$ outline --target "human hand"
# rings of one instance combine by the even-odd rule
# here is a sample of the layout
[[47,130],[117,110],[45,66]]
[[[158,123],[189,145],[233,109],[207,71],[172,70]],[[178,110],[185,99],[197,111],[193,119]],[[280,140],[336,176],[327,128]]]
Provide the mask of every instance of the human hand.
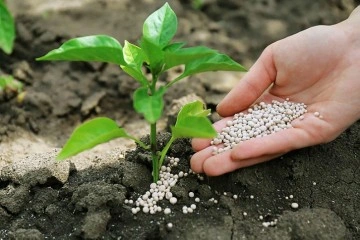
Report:
[[[219,175],[275,158],[292,150],[332,141],[347,128],[360,118],[360,31],[358,27],[360,23],[360,7],[358,7],[348,19],[338,24],[330,26],[316,26],[274,43],[267,47],[249,71],[219,104],[217,108],[218,113],[225,118],[213,125],[219,132],[234,114],[245,110],[253,104],[260,101],[268,102],[288,98],[294,102],[304,102],[308,107],[308,112],[301,121],[297,119],[292,122],[293,128],[286,129],[260,138],[255,138],[242,142],[230,150],[213,156],[210,140],[198,139],[193,139],[192,144],[196,152],[191,159],[191,166],[193,171],[213,176]],[[316,111],[321,113],[322,119],[313,115]]]

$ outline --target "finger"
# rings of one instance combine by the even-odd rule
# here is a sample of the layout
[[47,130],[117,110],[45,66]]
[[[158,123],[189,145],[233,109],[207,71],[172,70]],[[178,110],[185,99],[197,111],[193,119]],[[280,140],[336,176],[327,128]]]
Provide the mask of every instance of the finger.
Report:
[[218,176],[235,170],[241,168],[246,167],[260,163],[277,157],[283,154],[266,155],[252,159],[248,159],[243,161],[234,161],[231,157],[231,151],[227,151],[216,155],[212,155],[212,149],[213,148],[209,147],[193,155],[190,161],[191,167],[192,170],[197,173],[204,173],[210,176]]
[[[192,147],[195,151],[199,151],[209,146],[212,139],[197,138],[193,138],[195,139],[192,139]],[[228,117],[228,118],[221,119],[220,121],[214,123],[213,126],[217,132],[219,132],[226,126],[226,122],[232,119],[232,117]]]
[[211,176],[218,176],[227,173],[232,172],[238,169],[255,165],[260,163],[265,162],[278,157],[282,155],[283,154],[274,154],[266,155],[254,158],[238,161],[231,159],[231,151],[228,151],[221,154],[216,155],[210,158],[209,158],[203,162],[203,171],[206,175]]
[[275,80],[276,76],[276,71],[273,59],[272,51],[271,46],[266,48],[259,58],[251,68],[240,81],[226,96],[217,106],[217,112],[222,116],[230,116],[234,114],[244,110],[254,103]]
[[190,162],[191,168],[194,172],[198,173],[202,173],[204,172],[203,167],[204,162],[209,158],[213,156],[212,153],[212,148],[210,147],[208,147],[196,153],[191,157]]

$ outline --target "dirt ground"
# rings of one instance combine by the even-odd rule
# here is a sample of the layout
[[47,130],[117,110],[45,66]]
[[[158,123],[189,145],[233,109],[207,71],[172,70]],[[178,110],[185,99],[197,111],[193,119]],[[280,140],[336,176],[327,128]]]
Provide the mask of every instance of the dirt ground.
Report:
[[[63,162],[57,162],[53,159],[72,131],[80,122],[95,116],[107,116],[114,119],[131,133],[139,137],[146,136],[148,129],[139,116],[132,112],[131,92],[137,85],[116,66],[94,63],[36,62],[35,58],[43,55],[69,38],[94,34],[108,34],[118,39],[122,44],[125,39],[135,43],[141,33],[142,23],[149,14],[162,5],[165,1],[145,0],[85,0],[77,1],[13,0],[8,2],[12,12],[16,17],[17,36],[14,51],[10,56],[0,53],[0,73],[11,74],[24,83],[26,92],[23,103],[18,103],[15,98],[0,100],[0,239],[360,239],[360,122],[356,123],[335,140],[330,143],[294,151],[276,160],[244,169],[219,177],[199,179],[195,174],[181,179],[173,190],[179,201],[174,206],[165,201],[160,206],[173,208],[169,216],[162,213],[132,215],[130,206],[124,203],[125,199],[135,199],[146,191],[151,181],[150,165],[146,163],[147,153],[137,150],[131,141],[115,140]],[[336,23],[346,18],[359,2],[351,0],[313,1],[268,0],[236,1],[205,0],[200,9],[194,9],[189,1],[168,1],[179,18],[179,31],[175,38],[187,42],[189,46],[202,45],[218,49],[249,68],[268,44],[314,25]],[[195,76],[180,83],[166,95],[166,113],[170,114],[174,99],[193,94],[203,98],[212,111],[223,96],[240,80],[242,74],[218,72]],[[181,164],[175,171],[189,171],[189,159],[192,153],[188,140],[176,142],[169,155],[179,157]],[[201,199],[194,213],[185,215],[181,212],[182,206],[196,203],[187,195],[190,190]],[[159,123],[159,130],[167,128],[167,117]],[[293,209],[290,203],[299,203],[299,208]],[[262,223],[276,223],[267,228]],[[166,226],[172,222],[172,229]]]

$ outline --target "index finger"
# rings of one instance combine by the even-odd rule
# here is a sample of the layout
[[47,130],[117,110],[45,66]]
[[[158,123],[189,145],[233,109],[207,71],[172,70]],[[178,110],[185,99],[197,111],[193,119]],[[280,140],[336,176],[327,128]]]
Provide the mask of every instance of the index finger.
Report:
[[244,110],[254,103],[266,90],[276,79],[276,70],[275,65],[273,59],[272,49],[271,45],[266,48],[259,58],[255,63],[240,81],[226,96],[217,106],[217,111],[221,116],[225,117],[233,115]]

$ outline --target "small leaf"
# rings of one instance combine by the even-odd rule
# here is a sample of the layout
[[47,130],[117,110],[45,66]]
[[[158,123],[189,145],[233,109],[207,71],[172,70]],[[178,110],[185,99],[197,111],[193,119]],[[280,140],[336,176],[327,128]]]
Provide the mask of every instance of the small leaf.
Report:
[[19,93],[22,92],[23,86],[24,85],[20,82],[14,79],[12,76],[8,75],[4,75],[0,76],[0,90],[8,90]]
[[203,58],[194,60],[194,61],[189,62],[185,65],[185,69],[183,73],[174,80],[171,83],[171,85],[183,78],[192,75],[203,72],[214,71],[247,71],[244,67],[233,60],[228,56],[224,54],[223,54],[216,53],[209,56],[204,56]]
[[126,65],[126,64],[123,58],[123,53],[121,44],[115,39],[109,36],[103,35],[94,35],[90,36],[75,38],[70,40],[61,45],[58,49],[53,50],[46,54],[46,55],[36,59],[41,61],[44,60],[57,60],[80,61],[90,61],[105,62],[112,63],[120,65]]
[[216,136],[217,134],[216,130],[213,127],[211,121],[207,117],[210,111],[204,109],[203,103],[199,101],[194,101],[196,102],[189,103],[183,106],[178,115],[176,123],[172,128],[172,136],[175,138],[191,138],[195,137],[202,138],[211,138]]
[[143,114],[146,120],[150,123],[155,123],[161,116],[163,111],[164,105],[164,103],[163,96],[166,90],[166,89],[162,87],[157,91],[156,91],[154,95],[149,95],[148,92],[148,88],[144,87],[136,90],[134,94],[134,107],[137,112]]
[[200,59],[206,56],[212,55],[217,53],[217,51],[206,47],[204,46],[196,46],[198,47],[193,47],[178,49],[174,51],[165,51],[164,56],[164,62],[166,63],[165,68],[166,69],[172,68],[172,67],[184,64],[187,64],[198,59]]
[[79,153],[92,148],[99,144],[104,143],[116,138],[123,137],[129,137],[129,136],[124,129],[119,127],[116,122],[108,118],[103,117],[99,117],[88,121],[76,128],[65,145],[62,150],[57,157],[57,160],[62,160],[75,155]]
[[143,38],[146,38],[147,40],[160,47],[161,49],[167,45],[174,36],[177,30],[177,16],[171,8],[167,2],[162,7],[150,15],[145,21],[143,25]]
[[180,121],[184,118],[188,116],[194,116],[201,117],[205,117],[209,115],[210,111],[209,109],[204,109],[204,103],[201,103],[203,102],[196,100],[198,101],[195,101],[188,103],[181,108],[178,114],[177,119]]
[[0,76],[0,90],[5,89],[8,84],[8,82],[12,80],[12,77],[10,76]]
[[125,40],[125,42],[123,50],[123,54],[125,62],[129,65],[133,65],[137,67],[141,67],[142,66],[144,61],[145,61],[145,57],[144,53],[141,48],[133,44],[132,44]]
[[0,47],[6,54],[10,54],[12,52],[15,36],[15,25],[14,20],[7,7],[4,2],[0,0]]
[[185,118],[178,124],[178,125],[171,128],[172,130],[172,135],[176,138],[212,138],[214,137],[218,134],[212,126],[210,120],[206,119],[208,118],[203,118],[190,116]]
[[150,42],[146,39],[142,38],[140,43],[141,47],[145,53],[147,61],[147,63],[149,66],[150,70],[153,75],[158,75],[163,71],[164,61],[164,53],[162,49],[158,46]]
[[122,65],[121,64],[121,68],[127,73],[142,84],[144,86],[148,85],[147,84],[147,80],[142,71],[142,67],[144,62],[145,62],[145,54],[142,50],[142,49],[137,46],[132,44],[127,41],[125,41],[124,47],[123,49],[124,61],[128,64],[124,66]]

